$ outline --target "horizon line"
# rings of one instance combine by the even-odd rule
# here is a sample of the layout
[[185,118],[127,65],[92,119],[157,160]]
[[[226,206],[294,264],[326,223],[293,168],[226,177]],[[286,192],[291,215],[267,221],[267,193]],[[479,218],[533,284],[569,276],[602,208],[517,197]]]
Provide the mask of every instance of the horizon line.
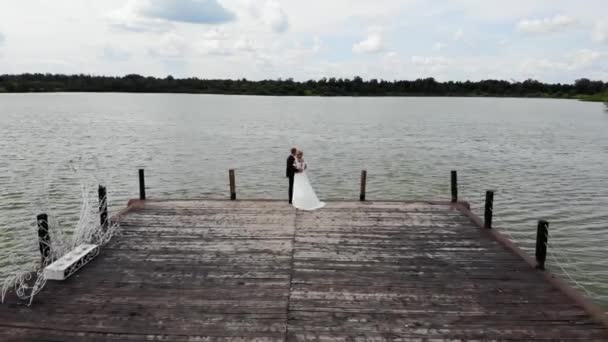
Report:
[[183,77],[174,76],[170,74],[164,77],[160,76],[144,75],[136,73],[132,73],[120,75],[109,75],[89,73],[54,73],[32,72],[25,72],[23,73],[14,73],[10,74],[6,73],[0,74],[0,82],[3,77],[37,76],[52,77],[80,77],[103,78],[137,78],[163,80],[171,79],[176,80],[228,81],[239,82],[266,82],[270,81],[279,82],[283,82],[306,83],[311,81],[315,82],[346,81],[353,81],[360,79],[362,82],[369,83],[374,81],[391,83],[402,82],[431,81],[438,83],[478,83],[486,81],[505,82],[511,84],[523,83],[527,81],[536,82],[547,85],[573,85],[580,80],[587,80],[593,82],[597,82],[608,83],[608,82],[600,79],[593,79],[585,77],[581,77],[571,82],[547,82],[532,78],[528,78],[524,80],[497,78],[488,78],[476,80],[469,79],[465,80],[438,80],[432,76],[407,79],[403,78],[388,79],[371,77],[365,78],[361,76],[355,75],[351,78],[347,77],[325,76],[318,78],[313,78],[297,80],[292,77],[285,78],[281,77],[275,78],[249,79],[245,77],[233,78],[202,78],[198,76],[189,76]]

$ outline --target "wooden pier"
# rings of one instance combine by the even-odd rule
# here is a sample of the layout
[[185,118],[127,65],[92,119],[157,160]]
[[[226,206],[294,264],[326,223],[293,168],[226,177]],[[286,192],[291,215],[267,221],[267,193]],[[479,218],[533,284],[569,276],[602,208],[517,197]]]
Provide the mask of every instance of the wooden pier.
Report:
[[535,263],[492,229],[488,229],[460,202],[328,202],[327,207],[315,212],[298,211],[283,201],[184,200],[180,201],[134,200],[121,218],[120,232],[91,263],[64,282],[49,282],[30,307],[14,304],[0,305],[0,341],[421,341],[486,340],[608,341],[608,332],[604,313],[548,272],[533,268]]

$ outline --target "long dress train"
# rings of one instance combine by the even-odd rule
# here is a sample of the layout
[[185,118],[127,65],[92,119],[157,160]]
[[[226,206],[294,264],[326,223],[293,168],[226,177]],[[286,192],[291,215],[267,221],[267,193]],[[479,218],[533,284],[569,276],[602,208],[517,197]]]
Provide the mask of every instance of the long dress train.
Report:
[[306,172],[306,164],[302,162],[296,162],[296,167],[303,171],[295,174],[294,182],[293,205],[297,209],[310,211],[319,209],[325,206],[325,203],[320,201],[311,185]]

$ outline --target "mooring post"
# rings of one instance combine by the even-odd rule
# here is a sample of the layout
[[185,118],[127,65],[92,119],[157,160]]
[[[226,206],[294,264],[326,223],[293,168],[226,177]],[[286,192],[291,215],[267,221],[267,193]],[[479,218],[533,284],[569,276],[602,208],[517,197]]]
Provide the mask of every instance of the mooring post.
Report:
[[145,183],[144,173],[144,169],[139,169],[139,186],[140,196],[140,200],[146,200]]
[[99,207],[100,223],[101,227],[106,228],[108,225],[107,219],[108,215],[107,194],[105,186],[99,185],[98,190],[99,203]]
[[42,264],[46,265],[49,263],[51,255],[51,243],[49,230],[48,219],[48,214],[39,214],[37,217],[38,234],[39,240],[39,245],[41,256]]
[[488,229],[491,229],[492,227],[493,209],[494,191],[487,191],[486,194],[485,202],[484,221],[484,227]]
[[451,172],[451,191],[452,197],[451,202],[454,203],[458,202],[458,194],[457,175],[457,171],[453,170]]
[[543,270],[545,269],[545,264],[547,251],[548,235],[548,231],[549,223],[543,219],[538,222],[537,232],[536,247],[536,251],[535,255],[536,255],[537,264],[536,268]]
[[236,200],[236,192],[235,175],[235,171],[234,169],[230,169],[229,172],[230,192],[230,199],[232,200]]
[[366,199],[366,187],[367,171],[362,169],[361,174],[360,195],[360,201],[365,201]]

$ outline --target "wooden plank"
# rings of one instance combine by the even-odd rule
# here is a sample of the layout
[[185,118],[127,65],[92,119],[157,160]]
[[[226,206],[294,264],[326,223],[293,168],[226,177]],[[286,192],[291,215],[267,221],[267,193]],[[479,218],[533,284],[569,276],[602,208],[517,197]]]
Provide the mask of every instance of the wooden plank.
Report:
[[[590,320],[588,315],[544,281],[541,275],[528,267],[517,257],[474,227],[471,222],[449,210],[435,211],[424,208],[415,212],[391,202],[390,211],[376,212],[335,210],[298,214],[297,218],[288,331],[288,340],[343,340],[347,337],[364,340],[455,339],[519,339],[530,340],[559,338],[589,340],[605,337],[604,327]],[[548,327],[555,331],[568,330],[563,334],[546,334]],[[349,203],[349,208],[362,208],[359,204]]]
[[358,202],[329,202],[323,210],[312,212],[297,211],[283,201],[259,201],[147,200],[122,217],[120,234],[86,267],[64,283],[49,282],[30,308],[13,304],[0,306],[0,341],[293,341],[324,340],[332,341],[371,340],[377,341],[446,340],[529,340],[608,341],[605,327],[592,320],[586,312],[545,281],[543,276],[474,225],[450,203]]
[[176,204],[175,208],[168,204],[151,201],[123,217],[123,230],[89,266],[64,283],[49,283],[31,308],[0,306],[0,337],[39,340],[73,341],[104,340],[127,341],[256,340],[278,341],[284,339],[286,327],[286,310],[290,284],[290,270],[295,213],[291,207],[284,210],[273,203],[261,203],[255,208],[234,203],[208,202],[202,208]]

